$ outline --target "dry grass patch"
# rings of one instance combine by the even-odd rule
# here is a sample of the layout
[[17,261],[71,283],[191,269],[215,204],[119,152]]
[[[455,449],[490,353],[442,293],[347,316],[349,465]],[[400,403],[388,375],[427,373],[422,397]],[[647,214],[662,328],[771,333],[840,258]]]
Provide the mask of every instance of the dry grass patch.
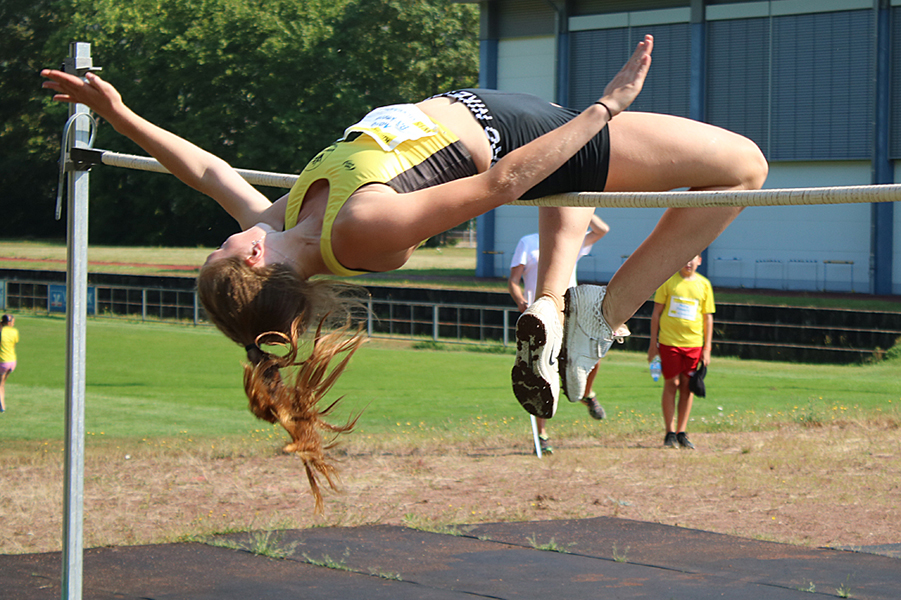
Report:
[[[757,432],[694,434],[697,451],[662,450],[657,432],[555,438],[556,453],[540,461],[530,454],[529,440],[495,436],[486,440],[436,440],[421,444],[402,438],[382,438],[376,447],[352,436],[342,447],[343,493],[327,495],[325,515],[316,516],[299,460],[279,453],[280,441],[264,438],[241,442],[173,441],[142,442],[127,448],[112,440],[88,446],[85,469],[85,546],[145,544],[196,538],[220,532],[384,523],[451,532],[468,523],[616,516],[780,542],[816,546],[898,543],[896,523],[901,519],[901,441],[895,421],[846,423],[813,428],[793,425]],[[0,553],[22,553],[60,550],[63,454],[60,443],[5,443],[3,447]]]

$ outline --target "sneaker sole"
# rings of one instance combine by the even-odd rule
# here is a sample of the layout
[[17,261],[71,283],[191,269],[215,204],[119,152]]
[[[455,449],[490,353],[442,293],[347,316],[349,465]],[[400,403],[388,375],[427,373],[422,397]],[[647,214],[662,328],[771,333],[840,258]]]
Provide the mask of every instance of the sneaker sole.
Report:
[[564,294],[564,331],[562,348],[559,354],[558,361],[559,374],[561,379],[561,392],[566,396],[569,401],[574,403],[580,399],[575,399],[569,394],[566,377],[568,358],[567,346],[568,338],[567,340],[568,327],[571,322],[571,314],[572,310],[571,303],[571,294],[569,288]]
[[564,329],[563,344],[560,352],[559,365],[559,372],[561,380],[561,390],[567,397],[570,402],[575,403],[580,401],[583,395],[586,390],[574,390],[570,393],[567,376],[568,365],[569,361],[568,350],[571,343],[571,335],[572,327],[579,327],[574,322],[574,305],[580,301],[574,295],[580,293],[572,287],[564,293]]
[[559,373],[561,380],[561,391],[571,403],[579,402],[586,390],[569,390],[567,374],[569,361],[568,349],[571,343],[571,337],[572,335],[570,327],[579,327],[574,322],[574,305],[577,301],[573,295],[575,289],[571,288],[564,293],[564,331],[563,342],[559,358]]
[[541,320],[529,314],[523,314],[517,324],[517,359],[512,371],[512,384],[514,395],[525,410],[536,417],[548,419],[554,416],[556,408],[556,403],[550,383],[537,373],[535,367],[538,363],[547,343],[547,333]]

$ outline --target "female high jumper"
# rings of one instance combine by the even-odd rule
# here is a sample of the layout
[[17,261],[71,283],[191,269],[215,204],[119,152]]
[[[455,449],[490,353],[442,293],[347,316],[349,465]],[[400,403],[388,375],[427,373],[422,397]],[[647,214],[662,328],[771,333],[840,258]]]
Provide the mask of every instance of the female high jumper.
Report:
[[[211,321],[248,352],[244,381],[251,408],[258,417],[281,424],[293,437],[286,449],[302,457],[318,508],[322,503],[317,478],[320,473],[333,488],[334,467],[326,459],[320,429],[338,433],[351,430],[353,422],[337,426],[322,419],[335,404],[321,409],[317,403],[332,385],[363,338],[345,328],[324,329],[325,320],[350,309],[340,285],[324,276],[388,271],[402,267],[422,241],[508,202],[567,192],[757,189],[765,180],[768,165],[756,145],[744,137],[710,125],[668,115],[625,111],[641,90],[651,63],[653,38],[647,35],[598,101],[580,113],[529,96],[488,90],[457,90],[418,102],[375,109],[309,162],[289,194],[272,203],[220,159],[133,113],[113,86],[91,72],[81,78],[53,70],[41,71],[57,101],[83,103],[155,158],[184,183],[216,200],[242,227],[209,256],[198,277],[198,292]],[[627,335],[624,324],[667,278],[711,243],[741,211],[738,207],[668,208],[653,231],[605,286],[579,286],[563,299],[593,209],[581,207],[538,208],[541,251],[537,299],[517,323],[517,355],[513,371],[513,391],[526,410],[541,417],[553,416],[559,393],[558,357],[563,365],[564,390],[571,400],[581,398],[585,365],[594,365],[616,335]],[[301,335],[313,330],[311,355],[299,358]],[[290,381],[280,376],[281,368],[298,367]],[[335,369],[327,369],[330,359],[345,354]],[[273,344],[288,347],[277,354],[264,349]]]

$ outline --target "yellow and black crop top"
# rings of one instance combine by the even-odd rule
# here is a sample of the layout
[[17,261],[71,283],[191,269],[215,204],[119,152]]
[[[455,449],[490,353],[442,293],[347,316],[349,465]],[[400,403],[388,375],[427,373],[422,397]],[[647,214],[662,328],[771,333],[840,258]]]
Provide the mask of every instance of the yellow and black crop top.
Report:
[[476,174],[475,165],[469,152],[452,132],[432,120],[414,105],[395,105],[374,110],[361,121],[347,129],[343,138],[322,151],[309,162],[290,191],[285,216],[285,229],[296,226],[303,200],[310,186],[316,181],[326,180],[330,186],[320,241],[320,250],[326,265],[333,274],[345,276],[356,275],[365,272],[348,269],[339,263],[332,248],[332,228],[337,214],[354,192],[368,183],[384,183],[399,193],[406,193]]

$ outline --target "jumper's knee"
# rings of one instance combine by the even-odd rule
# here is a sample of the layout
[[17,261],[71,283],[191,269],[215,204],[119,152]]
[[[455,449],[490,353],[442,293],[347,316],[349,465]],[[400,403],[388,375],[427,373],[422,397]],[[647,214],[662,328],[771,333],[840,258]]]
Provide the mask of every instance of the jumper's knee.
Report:
[[760,149],[753,141],[746,139],[745,142],[739,152],[738,160],[734,163],[739,181],[737,189],[759,189],[763,186],[768,174],[768,164],[766,159]]

